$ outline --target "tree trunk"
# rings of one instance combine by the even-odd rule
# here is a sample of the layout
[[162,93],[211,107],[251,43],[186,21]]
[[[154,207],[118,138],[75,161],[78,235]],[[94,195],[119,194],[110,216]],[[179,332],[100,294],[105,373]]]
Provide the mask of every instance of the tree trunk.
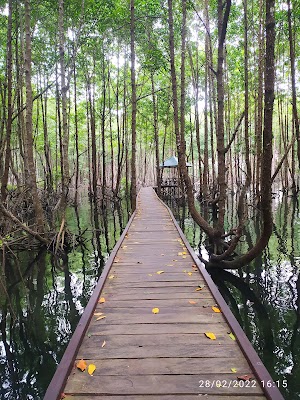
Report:
[[131,10],[130,15],[130,38],[131,60],[131,74],[132,104],[131,127],[131,186],[130,190],[131,204],[131,208],[133,212],[136,208],[137,183],[136,174],[136,116],[137,110],[136,85],[135,62],[135,0],[130,0],[130,6]]
[[25,54],[24,65],[25,73],[26,95],[26,152],[28,167],[28,186],[31,191],[36,220],[37,230],[39,232],[44,232],[44,218],[42,206],[38,194],[36,179],[35,165],[34,161],[33,150],[34,146],[33,141],[32,110],[32,97],[31,74],[31,39],[30,22],[31,18],[30,9],[30,0],[25,0]]

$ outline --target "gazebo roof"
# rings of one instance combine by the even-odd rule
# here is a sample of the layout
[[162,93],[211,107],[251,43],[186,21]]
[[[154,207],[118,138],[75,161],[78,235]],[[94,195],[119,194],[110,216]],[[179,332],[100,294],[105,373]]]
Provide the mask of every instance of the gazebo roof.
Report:
[[[161,168],[174,168],[178,167],[178,158],[176,156],[172,156],[166,160],[162,163],[160,165]],[[187,167],[191,167],[192,165],[191,163],[187,162],[186,165]]]

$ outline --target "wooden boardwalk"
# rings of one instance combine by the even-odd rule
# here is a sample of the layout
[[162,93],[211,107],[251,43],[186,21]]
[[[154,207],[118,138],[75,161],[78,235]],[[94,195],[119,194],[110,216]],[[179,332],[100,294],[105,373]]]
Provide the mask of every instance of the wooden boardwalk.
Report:
[[[265,387],[271,378],[206,272],[200,264],[166,206],[158,199],[152,188],[142,188],[138,198],[138,207],[102,274],[97,287],[45,396],[45,400],[56,400],[63,391],[67,400],[155,400],[192,400],[202,398],[211,400],[242,399],[260,400],[267,399],[278,400],[283,399],[276,387],[263,389],[259,382],[263,381]],[[93,364],[97,367],[92,376],[86,370],[82,372],[74,366],[82,358],[88,365]],[[205,335],[210,332],[217,338],[211,339]],[[246,380],[245,374],[252,377],[250,381]],[[99,303],[100,296],[106,302]],[[235,336],[229,335],[233,330]],[[65,380],[70,375],[65,385]]]

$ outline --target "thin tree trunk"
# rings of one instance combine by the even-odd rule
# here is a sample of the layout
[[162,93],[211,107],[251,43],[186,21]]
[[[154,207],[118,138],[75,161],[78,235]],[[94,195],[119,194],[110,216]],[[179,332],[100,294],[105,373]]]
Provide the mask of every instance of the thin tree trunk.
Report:
[[130,15],[130,37],[131,59],[131,86],[132,92],[131,96],[132,102],[131,128],[131,190],[130,188],[131,206],[133,212],[136,208],[137,183],[136,174],[136,115],[137,111],[136,84],[135,61],[135,0],[130,0],[130,6],[131,10]]
[[32,111],[32,97],[31,74],[31,39],[30,22],[31,18],[30,7],[30,0],[25,0],[25,58],[24,63],[26,90],[26,152],[28,167],[28,186],[31,191],[38,233],[44,231],[44,218],[42,206],[38,194],[33,150],[34,146],[33,141]]

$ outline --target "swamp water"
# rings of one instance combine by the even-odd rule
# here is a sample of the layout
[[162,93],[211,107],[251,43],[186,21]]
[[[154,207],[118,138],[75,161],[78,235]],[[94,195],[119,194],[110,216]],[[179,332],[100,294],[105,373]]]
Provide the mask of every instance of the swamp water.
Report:
[[[273,234],[263,254],[247,266],[240,270],[223,271],[218,269],[210,270],[210,274],[222,295],[266,367],[273,378],[273,382],[264,382],[265,385],[277,385],[286,400],[293,400],[300,399],[300,279],[299,271],[300,265],[300,216],[299,203],[292,198],[279,191],[273,199]],[[189,215],[186,207],[179,207],[174,203],[168,203],[188,240],[196,252],[206,259],[207,253],[204,246],[204,237]],[[244,254],[259,235],[259,211],[254,207],[249,207],[248,214],[247,228],[241,244],[237,250],[237,254]],[[234,196],[228,199],[227,229],[236,226],[236,200]],[[209,214],[212,220],[211,210],[206,210]]]
[[86,201],[76,214],[73,208],[68,209],[67,221],[69,230],[76,234],[81,233],[85,239],[83,245],[77,247],[69,253],[66,261],[58,260],[49,253],[42,251],[38,253],[32,251],[20,252],[5,260],[7,296],[0,289],[0,399],[19,400],[38,400],[42,399],[60,360],[64,352],[101,273],[103,267],[110,253],[128,221],[128,214],[124,203],[122,210],[110,207],[106,212],[106,218],[100,213],[97,224],[91,214],[89,205]]
[[[128,220],[125,204],[122,210],[107,210],[107,219],[100,217],[96,235],[91,235],[95,225],[87,203],[79,211],[79,217],[73,209],[69,209],[68,224],[70,231],[75,233],[84,232],[85,243],[69,253],[67,263],[58,262],[48,253],[22,252],[6,261],[7,285],[8,297],[0,294],[0,399],[19,400],[38,400],[42,398],[92,292],[107,258],[119,237]],[[250,265],[239,271],[209,271],[219,289],[276,383],[287,400],[300,399],[300,282],[298,278],[300,261],[300,217],[298,204],[291,198],[281,193],[274,200],[274,232],[268,247],[261,256]],[[187,209],[169,204],[193,248],[204,256],[203,236],[187,213]],[[258,211],[254,208],[249,208],[248,229],[238,252],[243,252],[255,239],[259,229]],[[235,210],[234,199],[230,199],[227,227],[235,226]]]

